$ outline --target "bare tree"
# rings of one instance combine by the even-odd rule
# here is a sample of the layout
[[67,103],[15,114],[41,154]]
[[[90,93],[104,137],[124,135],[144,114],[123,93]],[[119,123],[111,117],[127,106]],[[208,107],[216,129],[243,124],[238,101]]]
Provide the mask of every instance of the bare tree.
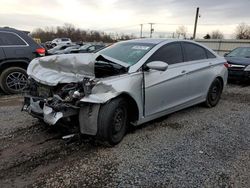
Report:
[[217,30],[214,31],[213,30],[210,36],[211,36],[211,39],[224,39],[224,35],[221,31]]
[[235,38],[238,39],[250,39],[250,26],[244,23],[239,24],[236,28],[235,33]]
[[[63,26],[51,27],[45,27],[44,29],[40,28],[34,30],[31,34],[32,37],[36,38],[40,38],[42,42],[44,42],[52,40],[55,38],[60,37],[66,37],[71,38],[72,41],[77,41],[96,42],[100,41],[105,42],[115,42],[111,35],[103,32],[87,30],[88,31],[78,28],[71,24],[64,24]],[[135,36],[130,35],[126,35],[122,34],[119,38],[125,40],[133,38]]]
[[187,31],[188,31],[187,27],[186,27],[182,25],[183,26],[179,26],[176,31],[177,37],[180,38],[180,37],[187,38]]

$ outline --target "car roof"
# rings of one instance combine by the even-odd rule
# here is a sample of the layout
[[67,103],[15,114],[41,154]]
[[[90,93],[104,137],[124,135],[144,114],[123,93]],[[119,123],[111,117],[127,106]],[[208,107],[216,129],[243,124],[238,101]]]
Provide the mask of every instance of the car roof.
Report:
[[133,42],[134,44],[134,42],[138,43],[136,42],[141,43],[145,43],[158,44],[162,42],[168,42],[179,41],[183,41],[185,40],[174,39],[158,38],[144,38],[142,39],[134,39],[126,41],[127,42]]
[[19,33],[26,34],[26,36],[29,32],[30,31],[19,30],[14,28],[8,27],[0,27],[0,31],[10,32]]

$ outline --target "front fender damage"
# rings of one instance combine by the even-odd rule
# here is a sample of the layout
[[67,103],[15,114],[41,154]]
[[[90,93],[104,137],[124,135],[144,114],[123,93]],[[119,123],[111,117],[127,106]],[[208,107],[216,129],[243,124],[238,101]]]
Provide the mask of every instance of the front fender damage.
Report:
[[[112,99],[120,94],[120,92],[118,92],[110,85],[105,84],[99,81],[94,83],[94,87],[90,84],[93,82],[88,79],[84,79],[81,84],[78,84],[82,89],[78,88],[77,84],[71,85],[63,87],[58,94],[54,93],[52,97],[45,98],[41,97],[35,97],[30,95],[26,95],[23,110],[29,112],[32,116],[37,117],[44,120],[44,122],[50,125],[55,125],[60,119],[65,118],[69,118],[73,116],[78,116],[80,128],[80,132],[83,134],[92,135],[96,135],[97,131],[98,123],[98,117],[99,111],[101,104],[105,103]],[[67,90],[71,88],[74,90]],[[62,92],[63,90],[68,92]]]
[[101,104],[106,102],[113,98],[114,98],[121,94],[121,92],[119,92],[112,87],[112,85],[108,85],[101,82],[98,82],[92,89],[91,94],[87,95],[79,101],[82,101],[80,102],[95,103],[101,103]]
[[98,126],[98,113],[99,115],[100,104],[94,104],[88,103],[90,104],[85,105],[80,108],[79,114],[80,132],[83,134],[91,135],[95,135],[97,134]]
[[79,101],[84,105],[80,108],[79,117],[80,126],[80,130],[82,134],[92,135],[96,135],[97,134],[98,126],[98,120],[99,110],[101,106],[101,104],[105,103],[119,95],[120,95],[120,92],[117,92],[111,85],[107,85],[102,83],[97,83],[92,89],[92,90],[91,94],[87,95]]

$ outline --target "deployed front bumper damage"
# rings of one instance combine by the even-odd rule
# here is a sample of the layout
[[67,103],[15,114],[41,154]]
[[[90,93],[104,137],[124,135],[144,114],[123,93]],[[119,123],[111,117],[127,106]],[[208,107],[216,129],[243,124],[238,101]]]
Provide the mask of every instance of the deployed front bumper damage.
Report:
[[29,96],[25,96],[24,104],[22,110],[27,112],[31,115],[40,119],[41,119],[45,120],[43,121],[50,125],[54,125],[62,118],[66,118],[74,115],[78,115],[79,111],[79,107],[74,106],[69,104],[61,103],[48,104],[48,103],[45,99]]

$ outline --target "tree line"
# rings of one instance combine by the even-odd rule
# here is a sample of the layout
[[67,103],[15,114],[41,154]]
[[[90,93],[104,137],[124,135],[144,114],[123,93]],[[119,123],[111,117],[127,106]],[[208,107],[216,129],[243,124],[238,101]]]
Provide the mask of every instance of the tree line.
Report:
[[[250,39],[250,26],[245,23],[242,23],[238,25],[235,30],[233,35],[234,35],[233,39]],[[221,31],[217,30],[213,31],[204,36],[204,39],[224,39],[224,35]]]
[[[233,36],[234,39],[250,39],[250,26],[244,23],[242,23],[238,25],[235,30]],[[206,39],[224,39],[224,33],[219,30],[215,30],[211,32],[206,34],[203,38]],[[187,38],[187,28],[184,26],[179,26],[176,31],[175,34],[175,35],[178,39],[180,37]]]
[[110,43],[115,42],[119,40],[126,40],[130,39],[135,38],[133,35],[117,34],[112,33],[108,33],[92,30],[86,30],[78,28],[71,24],[66,23],[62,26],[52,27],[38,28],[31,32],[31,37],[35,38],[39,38],[42,42],[50,41],[56,38],[60,38],[64,37],[69,38],[73,41],[78,42],[99,42],[101,41],[106,43]]
[[[66,37],[71,39],[72,41],[79,42],[99,42],[101,41],[107,43],[111,43],[122,40],[127,40],[135,38],[137,38],[133,35],[129,35],[113,33],[107,33],[98,31],[90,30],[86,30],[78,28],[71,24],[64,24],[63,26],[51,27],[45,27],[44,29],[40,28],[34,30],[30,35],[34,38],[39,38],[43,42],[50,41],[56,38]],[[237,39],[250,39],[250,26],[244,23],[240,23],[236,28],[234,34],[234,38]],[[210,33],[208,33],[202,38],[207,39],[224,39],[224,34],[219,30],[215,30]],[[185,26],[181,26],[177,28],[176,32],[173,36],[178,38],[180,37],[187,38],[187,29]]]

